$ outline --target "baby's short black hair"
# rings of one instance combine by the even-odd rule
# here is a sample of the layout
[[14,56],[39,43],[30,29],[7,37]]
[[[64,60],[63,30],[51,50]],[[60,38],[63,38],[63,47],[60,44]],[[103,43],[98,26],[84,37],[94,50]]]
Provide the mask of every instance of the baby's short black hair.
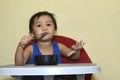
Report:
[[42,11],[44,12],[39,12],[33,15],[30,20],[29,23],[29,33],[33,32],[33,27],[34,21],[35,19],[40,17],[44,15],[49,15],[47,16],[51,17],[52,20],[54,24],[55,30],[57,30],[57,23],[54,17],[54,14],[52,13],[46,12],[48,11]]

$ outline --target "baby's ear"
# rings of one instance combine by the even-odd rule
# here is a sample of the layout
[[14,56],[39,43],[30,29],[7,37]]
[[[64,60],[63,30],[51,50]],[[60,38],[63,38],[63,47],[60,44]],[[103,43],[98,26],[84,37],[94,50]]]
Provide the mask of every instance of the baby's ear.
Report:
[[30,33],[31,37],[34,38],[36,36],[32,33]]
[[57,33],[57,31],[54,31],[54,35],[58,34]]

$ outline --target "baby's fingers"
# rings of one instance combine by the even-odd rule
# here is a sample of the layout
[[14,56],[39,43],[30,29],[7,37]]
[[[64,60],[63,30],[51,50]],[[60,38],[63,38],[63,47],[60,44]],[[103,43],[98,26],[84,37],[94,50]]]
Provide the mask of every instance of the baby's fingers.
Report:
[[31,41],[32,37],[28,35],[27,36],[23,36],[20,42],[21,46],[24,47]]
[[76,43],[77,49],[81,49],[86,43],[86,41],[85,43],[82,39],[81,41]]

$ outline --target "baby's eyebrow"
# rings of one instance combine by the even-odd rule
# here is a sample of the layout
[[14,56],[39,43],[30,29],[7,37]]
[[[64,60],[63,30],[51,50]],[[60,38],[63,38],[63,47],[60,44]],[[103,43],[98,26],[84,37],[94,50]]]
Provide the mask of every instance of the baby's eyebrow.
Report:
[[33,24],[41,24],[41,22],[36,22]]
[[47,22],[51,22],[52,24],[52,21],[45,21]]
[[[38,21],[33,24],[42,24],[42,22]],[[53,23],[53,21],[45,21],[45,23]]]

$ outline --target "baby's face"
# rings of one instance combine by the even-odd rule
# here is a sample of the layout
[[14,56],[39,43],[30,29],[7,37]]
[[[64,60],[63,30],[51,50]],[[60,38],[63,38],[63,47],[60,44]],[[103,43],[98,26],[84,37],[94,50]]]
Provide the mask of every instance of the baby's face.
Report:
[[[33,28],[33,32],[36,38],[42,40],[43,41],[47,40],[51,40],[53,36],[56,31],[54,25],[54,24],[50,16],[46,15],[44,15],[40,17],[35,19],[34,21]],[[47,34],[41,39],[41,34],[42,36],[45,32]]]

